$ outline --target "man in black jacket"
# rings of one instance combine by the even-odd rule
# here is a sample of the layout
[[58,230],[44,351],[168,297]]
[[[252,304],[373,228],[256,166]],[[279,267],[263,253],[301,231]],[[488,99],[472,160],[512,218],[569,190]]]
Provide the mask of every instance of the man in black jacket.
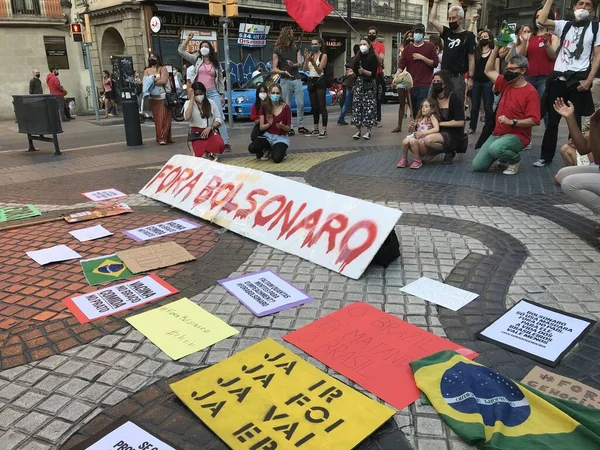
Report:
[[38,69],[34,69],[33,72],[33,78],[30,80],[29,85],[29,93],[30,95],[37,94],[43,94],[42,84],[40,78],[40,73]]

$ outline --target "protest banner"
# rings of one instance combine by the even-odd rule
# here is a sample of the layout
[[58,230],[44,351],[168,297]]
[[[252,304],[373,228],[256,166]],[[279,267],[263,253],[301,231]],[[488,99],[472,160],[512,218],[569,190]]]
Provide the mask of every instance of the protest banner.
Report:
[[295,449],[352,449],[394,414],[393,410],[374,401],[318,369],[273,340],[266,339],[218,363],[170,385],[179,399],[233,450],[266,449],[290,450]]
[[132,277],[133,273],[129,270],[120,258],[116,254],[112,254],[89,259],[79,260],[86,279],[90,285],[97,285],[106,282],[111,282]]
[[358,199],[326,191],[260,171],[223,164],[213,164],[205,159],[182,155],[175,155],[165,165],[141,190],[140,194],[176,207],[191,214],[213,222],[241,235],[308,260],[352,278],[359,278],[393,229],[401,215],[401,211]]
[[158,244],[145,246],[117,252],[117,254],[126,265],[132,273],[136,274],[174,265],[195,260],[195,257],[184,248],[175,242],[166,242]]
[[425,277],[422,277],[417,280],[401,288],[400,291],[410,294],[454,311],[458,310],[472,301],[480,295]]
[[41,212],[32,204],[28,204],[28,205],[8,207],[0,209],[0,223],[5,222],[40,216]]
[[122,232],[127,236],[136,241],[144,241],[157,238],[176,233],[201,227],[203,226],[199,224],[186,219],[181,218],[176,220],[168,221],[152,225],[142,227]]
[[583,336],[596,321],[522,299],[490,325],[478,333],[476,337],[482,340],[493,343],[503,348],[528,357],[551,367],[555,367],[566,354]]
[[127,197],[127,194],[124,193],[115,189],[111,188],[112,189],[108,189],[93,191],[82,193],[83,196],[94,202],[98,202],[112,200],[120,198]]
[[265,47],[267,38],[271,26],[265,25],[257,25],[245,23],[241,23],[239,26],[238,38],[237,42],[240,47]]
[[263,271],[232,278],[218,281],[229,293],[235,297],[251,311],[256,316],[260,317],[297,306],[312,300],[313,298],[304,293],[270,270]]
[[63,300],[63,302],[71,312],[82,324],[132,308],[179,292],[178,290],[154,274],[141,278],[105,288],[89,293],[76,296]]
[[113,204],[108,204],[102,205],[95,209],[90,211],[85,211],[64,216],[64,219],[69,223],[76,223],[104,217],[108,217],[133,212],[133,211],[129,206],[124,203],[117,203]]
[[474,358],[477,353],[408,323],[365,303],[357,302],[343,308],[284,336],[284,340],[292,344],[361,386],[368,391],[400,410],[411,404],[420,397],[409,363],[442,350],[455,350],[469,358]]

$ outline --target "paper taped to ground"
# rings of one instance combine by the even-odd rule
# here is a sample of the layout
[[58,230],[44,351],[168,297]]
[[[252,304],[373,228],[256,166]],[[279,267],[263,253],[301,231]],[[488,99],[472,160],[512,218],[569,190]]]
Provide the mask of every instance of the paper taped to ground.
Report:
[[161,268],[167,267],[189,261],[195,260],[195,257],[191,254],[183,247],[175,242],[166,242],[163,243],[145,246],[117,252],[117,256],[122,260],[130,271],[135,274]]
[[294,353],[271,339],[266,339],[214,365],[170,385],[178,398],[233,450],[264,449],[291,450],[304,449],[352,449],[394,414],[393,410],[378,403],[316,368]]
[[112,200],[120,198],[127,197],[127,194],[112,188],[108,189],[93,191],[82,193],[83,196],[94,202],[98,202]]
[[133,212],[133,209],[124,203],[117,203],[115,204],[108,204],[102,205],[97,208],[90,211],[85,211],[71,214],[64,217],[65,220],[69,223],[74,223],[86,221],[104,217],[108,217]]
[[39,264],[44,265],[55,262],[58,262],[81,258],[81,255],[65,245],[58,245],[40,250],[25,252],[28,256]]
[[178,290],[154,274],[120,284],[101,289],[93,292],[72,297],[63,301],[70,311],[82,324],[132,308],[179,292]]
[[476,335],[480,339],[493,343],[516,353],[524,355],[534,360],[552,367],[556,366],[564,356],[583,336],[586,331],[593,325],[595,321],[522,299],[494,322]]
[[32,204],[28,204],[28,205],[8,207],[0,209],[0,223],[5,222],[40,216],[41,212]]
[[360,385],[365,389],[400,410],[411,404],[419,398],[419,391],[415,383],[409,366],[410,362],[441,350],[450,349],[459,351],[467,357],[474,358],[477,353],[444,339],[362,302],[358,302],[345,307],[284,336],[284,340],[291,343],[331,368]]
[[526,376],[521,382],[545,394],[555,398],[572,401],[591,408],[600,409],[600,390],[588,386],[576,380],[549,371],[537,366],[535,366]]
[[466,305],[479,296],[478,294],[457,288],[426,277],[422,277],[417,280],[399,289],[406,293],[436,304],[454,311],[458,311],[461,308]]
[[160,307],[125,319],[149,339],[171,358],[176,360],[201,350],[238,333],[238,331],[187,298],[183,298]]
[[184,155],[174,155],[139,193],[163,202],[261,243],[298,256],[352,278],[358,279],[372,260],[396,224],[401,215],[401,211],[358,199],[330,192],[260,171],[223,164],[213,164],[209,161]]
[[113,235],[113,233],[106,229],[101,225],[96,225],[96,226],[75,230],[69,232],[71,235],[81,242],[85,242]]
[[146,226],[122,232],[127,236],[136,241],[144,241],[157,238],[168,235],[193,229],[202,227],[202,225],[186,219],[179,219]]
[[132,277],[133,273],[129,270],[120,258],[115,254],[113,254],[89,259],[79,260],[86,279],[90,285],[97,285],[106,282],[111,282]]
[[239,300],[243,304],[254,314],[259,317],[267,315],[303,304],[313,299],[270,270],[266,270],[260,272],[252,273],[229,279],[219,280],[219,284],[225,288],[228,292]]

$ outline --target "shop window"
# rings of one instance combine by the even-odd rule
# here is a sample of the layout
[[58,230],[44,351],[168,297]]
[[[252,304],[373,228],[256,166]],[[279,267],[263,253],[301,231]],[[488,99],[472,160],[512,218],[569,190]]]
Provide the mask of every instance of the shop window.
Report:
[[48,67],[54,67],[58,69],[69,69],[69,64],[67,52],[65,39],[64,37],[50,36],[44,36],[44,43],[47,59]]

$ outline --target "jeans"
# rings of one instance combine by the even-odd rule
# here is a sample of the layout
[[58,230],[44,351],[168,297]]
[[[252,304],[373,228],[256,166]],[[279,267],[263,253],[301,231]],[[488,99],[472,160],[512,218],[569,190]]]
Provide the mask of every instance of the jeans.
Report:
[[600,173],[597,167],[593,166],[581,167],[566,167],[562,169],[557,173],[557,177],[562,176],[561,183],[561,187],[564,193],[572,200],[588,208],[596,215],[600,215]]
[[65,106],[65,97],[63,96],[58,95],[56,96],[58,103],[59,113],[62,121],[64,121],[68,119],[66,115]]
[[410,91],[411,93],[412,108],[411,111],[413,115],[413,118],[415,118],[420,110],[421,105],[424,100],[427,99],[429,91],[429,87],[412,87]]
[[523,143],[516,135],[506,134],[507,135],[497,136],[493,135],[488,138],[476,155],[472,163],[473,171],[479,172],[482,171],[487,171],[494,161],[497,160],[504,163],[515,164],[521,160],[520,153],[523,149]]
[[296,107],[296,111],[298,123],[298,127],[302,127],[304,119],[304,94],[301,80],[297,79],[281,78],[280,84],[281,84],[283,100],[291,109],[291,98],[292,92],[295,97]]
[[225,145],[229,145],[229,137],[226,125],[226,120],[224,116],[223,111],[221,100],[221,94],[215,89],[207,89],[206,95],[208,99],[213,101],[217,106],[220,112],[221,118],[221,125],[219,128],[219,132],[225,144]]
[[[530,83],[537,91],[540,99],[541,100],[544,94],[546,87],[547,80],[547,76],[539,75],[541,76],[530,77],[526,77],[526,81]],[[548,116],[547,112],[542,111],[544,123],[547,128],[548,125]]]
[[481,103],[483,98],[485,117],[486,121],[492,117],[493,113],[494,96],[493,91],[493,85],[491,81],[483,82],[475,81],[471,93],[471,101],[472,101],[470,126],[469,127],[471,130],[476,131],[478,122]]
[[344,105],[343,105],[340,116],[337,122],[341,122],[345,121],[345,117],[352,104],[352,88],[346,88]]

